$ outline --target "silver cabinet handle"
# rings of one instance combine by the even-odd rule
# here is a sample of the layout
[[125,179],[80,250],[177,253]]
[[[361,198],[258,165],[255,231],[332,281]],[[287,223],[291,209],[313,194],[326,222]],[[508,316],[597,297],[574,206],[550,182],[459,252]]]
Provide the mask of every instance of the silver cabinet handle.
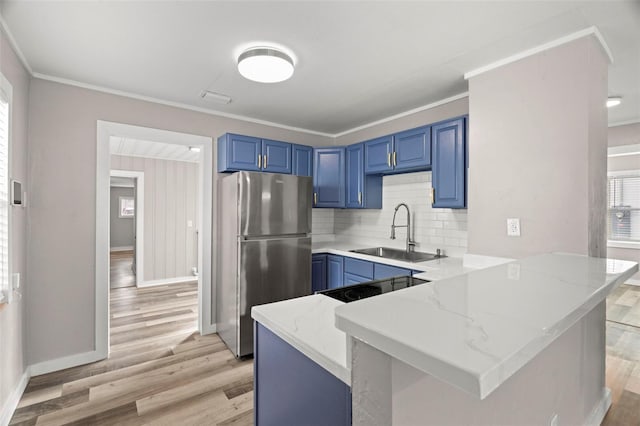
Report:
[[388,155],[387,162],[389,169],[391,166],[391,154],[389,151]]
[[264,165],[264,169],[267,169],[267,155],[264,155],[264,159],[263,163]]
[[262,157],[259,153],[258,155],[258,159],[257,157],[258,163],[258,169],[259,169],[263,168],[261,167]]
[[362,192],[359,192],[358,195],[358,204],[361,205],[362,205]]

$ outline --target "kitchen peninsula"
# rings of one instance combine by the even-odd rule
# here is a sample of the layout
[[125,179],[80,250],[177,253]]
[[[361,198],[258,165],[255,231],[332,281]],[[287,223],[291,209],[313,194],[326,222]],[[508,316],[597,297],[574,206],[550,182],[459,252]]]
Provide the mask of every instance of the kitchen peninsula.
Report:
[[[600,423],[610,403],[609,393],[604,384],[605,330],[605,298],[610,291],[638,270],[637,263],[565,254],[546,254],[483,269],[467,269],[448,278],[346,304],[318,295],[255,307],[252,315],[257,324],[344,384],[349,396],[348,409],[341,412],[356,424],[548,424],[553,421],[563,424]],[[273,386],[260,381],[261,346],[257,341],[256,416],[260,415],[260,395],[263,389]],[[428,272],[414,276],[430,279]]]

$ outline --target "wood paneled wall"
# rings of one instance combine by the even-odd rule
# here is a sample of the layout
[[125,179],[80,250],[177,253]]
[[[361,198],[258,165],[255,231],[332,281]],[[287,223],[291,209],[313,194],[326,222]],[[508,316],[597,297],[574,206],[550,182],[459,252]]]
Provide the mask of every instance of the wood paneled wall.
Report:
[[[111,169],[138,171],[144,172],[144,281],[158,280],[192,275],[192,267],[197,266],[197,228],[199,216],[198,205],[199,183],[199,164],[189,162],[111,155]],[[192,221],[193,227],[188,227],[188,221]]]

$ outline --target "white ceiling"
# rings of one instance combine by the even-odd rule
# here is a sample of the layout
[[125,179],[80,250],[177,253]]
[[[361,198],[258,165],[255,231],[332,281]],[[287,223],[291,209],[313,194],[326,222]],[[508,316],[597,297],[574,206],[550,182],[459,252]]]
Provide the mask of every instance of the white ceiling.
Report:
[[112,136],[110,139],[110,154],[138,157],[191,162],[198,162],[200,157],[200,153],[191,151],[188,146],[184,145],[172,144],[150,141],[121,137]]
[[[320,2],[168,1],[118,2],[2,1],[0,11],[9,30],[36,76],[60,78],[163,100],[320,132],[334,134],[467,91],[463,73],[593,25],[598,27],[612,51],[615,62],[609,69],[609,93],[624,96],[623,104],[608,111],[610,124],[640,119],[640,2],[636,1],[525,1]],[[286,82],[268,85],[251,82],[238,75],[235,63],[237,55],[252,42],[284,45],[296,54],[296,74]],[[233,101],[225,106],[201,99],[200,92],[206,89],[231,96]]]

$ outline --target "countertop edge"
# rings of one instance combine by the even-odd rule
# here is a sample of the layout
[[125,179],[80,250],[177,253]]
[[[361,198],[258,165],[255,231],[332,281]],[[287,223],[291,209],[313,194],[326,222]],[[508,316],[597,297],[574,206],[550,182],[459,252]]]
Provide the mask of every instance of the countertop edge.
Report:
[[[351,386],[351,372],[349,368],[340,364],[304,343],[301,339],[289,333],[260,312],[259,306],[252,308],[251,315],[254,320],[264,326],[272,332],[320,366],[349,386]],[[347,337],[345,335],[345,342]],[[345,362],[349,361],[345,359]]]

